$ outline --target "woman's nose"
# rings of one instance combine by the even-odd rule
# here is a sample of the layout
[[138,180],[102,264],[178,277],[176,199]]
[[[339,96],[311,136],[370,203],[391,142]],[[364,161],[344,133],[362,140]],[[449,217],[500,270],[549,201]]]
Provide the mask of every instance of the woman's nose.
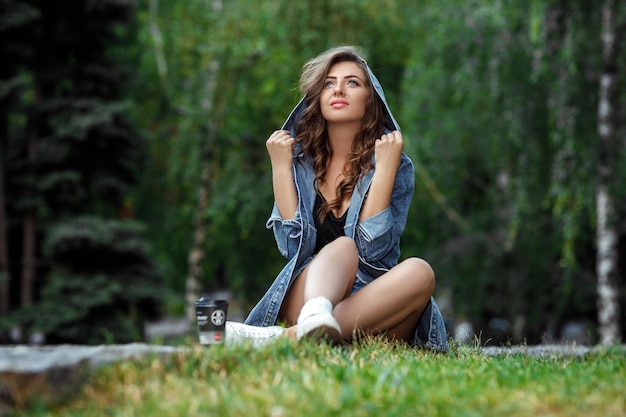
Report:
[[343,87],[341,83],[337,83],[334,90],[335,94],[343,94]]

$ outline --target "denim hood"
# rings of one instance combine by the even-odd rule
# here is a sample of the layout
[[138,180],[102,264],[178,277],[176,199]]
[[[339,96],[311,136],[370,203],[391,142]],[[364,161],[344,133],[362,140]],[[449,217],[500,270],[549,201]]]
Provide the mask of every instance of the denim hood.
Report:
[[[376,93],[383,104],[384,114],[384,129],[385,133],[389,133],[395,130],[400,131],[401,129],[390,110],[383,90],[381,84],[368,65],[365,63],[368,75]],[[302,97],[301,99],[291,112],[281,129],[284,130],[289,130],[291,136],[295,138],[295,127],[301,118],[304,111],[308,105],[306,97]]]

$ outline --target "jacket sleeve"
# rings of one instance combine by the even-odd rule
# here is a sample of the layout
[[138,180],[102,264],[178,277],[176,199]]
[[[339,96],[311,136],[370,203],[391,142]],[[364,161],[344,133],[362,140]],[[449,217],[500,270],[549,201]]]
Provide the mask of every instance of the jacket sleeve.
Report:
[[356,235],[359,252],[366,262],[376,262],[380,260],[398,245],[402,234],[405,228],[409,209],[414,191],[414,168],[410,159],[404,153],[397,173],[391,199],[390,206],[379,213],[361,222],[357,226]]
[[272,213],[266,224],[266,228],[274,230],[273,231],[276,243],[280,254],[288,259],[290,259],[297,254],[302,234],[302,222],[300,212],[298,209],[296,212],[295,218],[290,220],[283,220],[275,202],[274,204]]

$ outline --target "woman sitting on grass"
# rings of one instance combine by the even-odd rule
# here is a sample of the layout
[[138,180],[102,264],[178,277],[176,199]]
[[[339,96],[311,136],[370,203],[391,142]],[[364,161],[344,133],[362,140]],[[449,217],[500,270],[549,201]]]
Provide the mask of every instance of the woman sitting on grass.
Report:
[[[304,65],[300,82],[304,97],[291,113],[281,130],[274,131],[266,142],[272,168],[275,205],[266,226],[273,229],[279,250],[289,261],[244,323],[227,322],[226,343],[249,340],[258,346],[279,337],[326,339],[335,342],[348,342],[360,334],[382,334],[388,338],[444,351],[448,350],[447,337],[442,317],[432,296],[435,288],[435,275],[429,264],[414,256],[399,263],[401,235],[404,229],[414,189],[414,169],[411,160],[403,151],[403,136],[387,105],[382,87],[358,51],[352,47],[338,47],[325,52]],[[275,326],[278,321],[289,327]]]

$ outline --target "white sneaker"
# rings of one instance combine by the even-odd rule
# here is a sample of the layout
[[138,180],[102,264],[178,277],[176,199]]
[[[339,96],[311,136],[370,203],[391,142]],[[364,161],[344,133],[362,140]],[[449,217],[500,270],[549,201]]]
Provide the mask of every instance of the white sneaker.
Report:
[[331,302],[326,297],[316,297],[306,302],[302,308],[297,321],[297,339],[299,340],[305,337],[310,337],[316,339],[327,339],[334,342],[342,340],[341,329],[338,323],[332,314],[333,306]]
[[261,347],[275,340],[282,335],[285,329],[280,326],[274,326],[264,327],[247,325],[239,322],[227,321],[225,327],[225,344],[242,344],[248,342],[256,347]]

